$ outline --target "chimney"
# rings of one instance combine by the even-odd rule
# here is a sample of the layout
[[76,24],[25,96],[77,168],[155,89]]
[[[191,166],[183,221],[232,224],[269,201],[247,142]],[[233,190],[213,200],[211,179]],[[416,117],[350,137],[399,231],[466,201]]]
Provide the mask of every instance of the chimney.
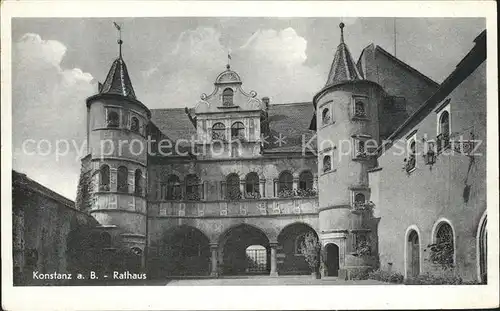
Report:
[[270,107],[269,106],[270,101],[269,97],[265,96],[267,97],[263,97],[262,99],[262,102],[265,104],[266,110]]

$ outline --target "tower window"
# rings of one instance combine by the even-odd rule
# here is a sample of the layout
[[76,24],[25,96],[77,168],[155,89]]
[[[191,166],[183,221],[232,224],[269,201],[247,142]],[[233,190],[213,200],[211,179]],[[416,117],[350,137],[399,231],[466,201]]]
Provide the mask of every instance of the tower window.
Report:
[[99,191],[110,191],[110,169],[108,165],[103,165],[100,167],[99,184]]
[[325,125],[330,124],[331,122],[331,114],[329,109],[328,108],[324,108],[322,111],[322,124]]
[[139,121],[137,117],[132,117],[131,120],[131,131],[138,133],[139,131],[140,126]]
[[230,88],[226,88],[223,92],[222,97],[223,95],[223,106],[233,106],[233,99],[234,93],[232,89]]
[[115,128],[119,126],[119,114],[115,111],[109,111],[107,115],[107,127],[110,128]]
[[355,100],[354,112],[354,116],[363,118],[366,117],[366,112],[364,100],[357,98]]
[[245,135],[244,130],[245,129],[243,123],[241,122],[234,122],[231,128],[231,138],[234,139],[240,139],[244,138]]
[[120,192],[124,193],[128,193],[128,170],[125,166],[121,166],[118,168],[117,175],[117,191]]
[[226,132],[225,134],[226,129],[224,124],[219,122],[219,123],[214,124],[212,128],[212,140],[225,140],[226,138]]
[[135,184],[134,193],[139,196],[142,196],[143,191],[142,182],[142,171],[139,169],[138,168],[135,172]]
[[246,175],[246,196],[252,198],[261,196],[258,194],[260,193],[259,184],[259,177],[257,173],[253,172],[250,173]]
[[360,204],[365,203],[366,199],[365,195],[362,193],[356,193],[354,199],[355,204]]
[[327,155],[326,154],[323,158],[323,172],[325,173],[331,171],[332,166],[331,161],[331,156]]

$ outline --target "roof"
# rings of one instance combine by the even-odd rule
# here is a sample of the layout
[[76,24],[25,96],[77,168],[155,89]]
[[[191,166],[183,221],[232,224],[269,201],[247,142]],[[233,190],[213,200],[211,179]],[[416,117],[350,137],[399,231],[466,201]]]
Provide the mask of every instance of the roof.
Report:
[[[298,103],[294,103],[270,105],[268,112],[270,135],[266,140],[270,143],[264,145],[265,151],[274,152],[300,152],[302,149],[302,134],[307,143],[314,134],[314,132],[309,130],[309,123],[314,113],[314,108],[310,102],[302,102]],[[197,134],[195,128],[186,114],[184,108],[173,108],[171,109],[151,109],[152,116],[151,120],[162,133],[174,141],[181,139],[189,139]],[[281,146],[275,141],[281,136],[282,142]],[[310,144],[315,147],[316,143],[314,139]]]
[[410,129],[420,122],[450,93],[468,77],[479,65],[485,61],[486,57],[486,29],[480,34],[478,35],[474,41],[476,44],[462,60],[458,64],[454,70],[441,84],[435,93],[426,101],[400,126],[386,139],[387,143],[380,146],[377,150],[387,150],[392,141],[396,140],[404,135],[408,129]]
[[114,60],[104,83],[99,85],[99,94],[115,94],[120,95],[131,98],[136,99],[135,93],[130,79],[126,65],[121,55],[116,59]]
[[38,193],[45,197],[50,198],[68,207],[75,209],[75,202],[57,193],[52,190],[29,178],[26,174],[20,173],[12,169],[12,180],[13,188],[18,187],[30,190]]
[[358,69],[347,46],[344,41],[343,32],[344,24],[342,23],[340,24],[341,32],[341,41],[337,48],[327,80],[325,86],[334,85],[340,82],[347,81],[364,79],[362,75]]

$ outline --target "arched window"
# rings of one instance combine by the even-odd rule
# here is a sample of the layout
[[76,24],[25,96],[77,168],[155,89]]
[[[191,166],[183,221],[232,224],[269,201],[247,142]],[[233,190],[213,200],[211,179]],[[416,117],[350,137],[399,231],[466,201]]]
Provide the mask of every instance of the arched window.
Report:
[[354,199],[355,203],[360,204],[365,203],[366,199],[364,194],[360,193],[356,193],[355,197]]
[[110,191],[110,169],[108,165],[103,165],[100,167],[99,184],[99,191]]
[[436,232],[435,242],[435,246],[431,249],[434,253],[438,252],[439,254],[438,258],[436,258],[439,264],[450,266],[454,264],[454,241],[453,230],[451,226],[447,222],[442,222],[439,226]]
[[178,176],[174,175],[170,175],[167,181],[167,200],[177,200],[181,199],[181,186],[180,181]]
[[234,139],[240,139],[244,138],[244,126],[242,122],[235,122],[232,124],[231,131],[231,138]]
[[232,89],[230,88],[226,88],[223,92],[222,97],[223,95],[223,106],[232,106],[233,104],[233,99],[234,93]]
[[137,195],[142,196],[143,191],[142,182],[142,171],[139,169],[138,168],[135,172],[135,182],[134,193]]
[[331,157],[329,155],[325,155],[323,158],[323,172],[329,172],[331,169]]
[[443,111],[440,117],[440,132],[439,134],[445,135],[449,135],[450,130],[449,115],[448,111]]
[[119,114],[115,111],[109,111],[107,115],[107,127],[111,128],[115,128],[119,126]]
[[117,191],[120,192],[124,193],[128,193],[128,171],[127,167],[123,166],[121,166],[118,168],[117,175]]
[[287,171],[285,171],[280,174],[278,182],[278,193],[285,191],[291,191],[293,188],[293,177],[291,173]]
[[241,198],[240,184],[240,180],[238,175],[234,173],[227,175],[226,182],[226,199],[231,200],[237,200]]
[[136,132],[138,133],[140,128],[139,119],[136,117],[132,117],[131,120],[131,131]]
[[354,111],[354,115],[357,117],[366,117],[366,114],[365,105],[363,101],[359,99],[356,99],[355,104]]
[[226,135],[225,130],[226,132],[225,126],[224,124],[219,122],[219,123],[214,124],[212,128],[212,140],[224,140],[226,139]]
[[322,111],[322,124],[325,125],[330,123],[331,121],[331,117],[330,110],[328,108],[324,108]]
[[259,177],[257,173],[253,172],[250,173],[246,175],[246,197],[251,198],[259,198],[260,196],[259,181]]
[[303,171],[299,176],[299,189],[305,190],[309,190],[313,188],[313,178],[314,180],[313,174],[309,171]]
[[198,176],[194,175],[195,174],[191,174],[186,177],[186,199],[188,200],[192,200],[199,201],[200,199],[199,186],[200,182]]
[[414,140],[412,140],[410,144],[408,159],[408,161],[406,165],[406,171],[408,172],[414,169],[416,165],[416,141]]

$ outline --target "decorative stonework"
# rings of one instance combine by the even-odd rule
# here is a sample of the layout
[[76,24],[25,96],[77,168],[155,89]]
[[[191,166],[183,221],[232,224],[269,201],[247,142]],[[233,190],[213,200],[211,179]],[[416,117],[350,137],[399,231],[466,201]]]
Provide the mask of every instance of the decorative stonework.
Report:
[[266,202],[262,202],[258,204],[258,208],[261,215],[267,215],[267,206]]

